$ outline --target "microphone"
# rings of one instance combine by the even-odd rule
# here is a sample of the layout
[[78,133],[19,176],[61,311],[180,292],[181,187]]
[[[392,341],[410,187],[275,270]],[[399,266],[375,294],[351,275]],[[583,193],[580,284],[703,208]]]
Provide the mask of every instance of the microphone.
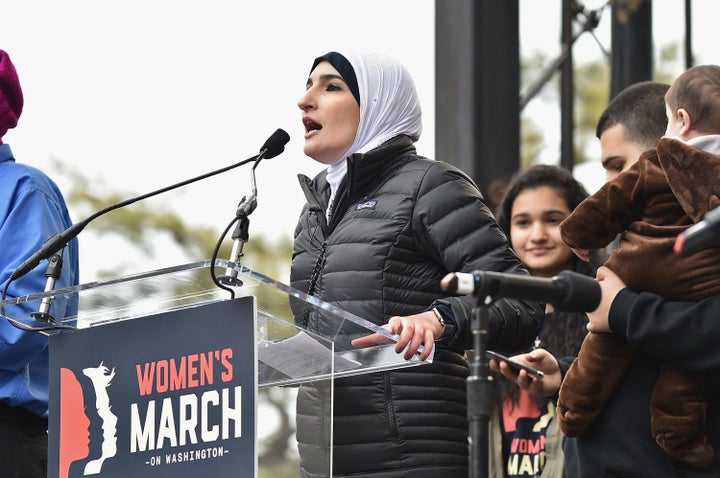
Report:
[[686,257],[707,247],[712,243],[720,240],[720,206],[704,214],[703,219],[677,236],[673,249],[675,254]]
[[441,287],[447,292],[459,295],[477,295],[510,298],[551,303],[558,310],[570,312],[589,312],[594,310],[599,306],[601,298],[601,291],[599,283],[594,279],[585,275],[571,271],[563,271],[551,278],[545,278],[487,271],[474,271],[470,273],[463,273],[457,272],[448,274],[441,280]]
[[[248,197],[243,197],[238,205],[236,212],[237,225],[233,233],[232,237],[234,241],[229,260],[228,262],[238,264],[243,254],[244,244],[249,240],[249,215],[254,211],[257,206],[257,187],[255,170],[262,159],[275,157],[284,151],[284,147],[290,139],[289,135],[282,129],[277,129],[261,147],[261,151],[251,169],[251,193]],[[224,275],[217,278],[218,284],[222,288],[221,284],[228,285],[241,286],[243,282],[237,279],[238,272],[229,264]]]
[[261,158],[268,159],[274,158],[283,152],[285,146],[290,140],[288,133],[281,129],[277,129],[265,142],[260,149],[260,153],[257,158],[259,161]]
[[136,202],[186,185],[227,171],[251,162],[257,163],[258,159],[275,157],[284,151],[284,146],[290,139],[288,134],[283,129],[277,129],[264,143],[259,154],[234,164],[163,188],[146,194],[125,200],[107,207],[93,214],[84,220],[74,224],[61,233],[55,234],[48,239],[39,250],[21,264],[11,275],[6,284],[8,284],[31,271],[42,262],[66,246],[68,242],[74,238],[93,220],[109,212]]

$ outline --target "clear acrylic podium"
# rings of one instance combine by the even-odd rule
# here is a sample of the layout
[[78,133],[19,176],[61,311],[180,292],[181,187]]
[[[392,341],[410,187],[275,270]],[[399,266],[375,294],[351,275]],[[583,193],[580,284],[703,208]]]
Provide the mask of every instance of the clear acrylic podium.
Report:
[[[324,450],[320,469],[327,470],[326,477],[332,477],[332,458],[333,428],[332,423],[333,383],[336,378],[419,365],[418,358],[407,361],[394,351],[392,342],[365,348],[352,347],[353,338],[378,332],[394,341],[388,332],[372,323],[248,268],[221,260],[215,260],[215,275],[222,275],[227,270],[235,271],[242,285],[232,287],[235,298],[254,297],[255,351],[248,358],[256,361],[257,389],[300,386],[316,388],[321,399],[327,402],[327,425],[322,436],[313,437],[313,444]],[[200,261],[109,280],[85,284],[0,302],[0,313],[7,320],[33,326],[44,324],[29,317],[29,311],[39,310],[44,301],[70,300],[79,303],[77,316],[64,318],[59,324],[82,330],[109,325],[121,328],[124,321],[201,308],[231,299],[230,293],[216,286],[211,277],[212,261]],[[295,317],[301,317],[310,310],[320,314],[324,324],[333,324],[324,335],[315,334],[296,324]],[[172,476],[177,470],[147,467],[147,473],[139,476]],[[50,335],[73,332],[72,328],[42,332]],[[221,476],[248,476],[238,469]],[[198,323],[198,334],[202,334],[202,323]]]

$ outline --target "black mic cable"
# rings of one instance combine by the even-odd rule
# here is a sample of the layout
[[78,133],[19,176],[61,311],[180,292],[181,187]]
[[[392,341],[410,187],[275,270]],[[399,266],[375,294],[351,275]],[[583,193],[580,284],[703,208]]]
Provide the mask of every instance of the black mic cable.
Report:
[[[242,286],[242,281],[237,278],[238,272],[235,266],[239,266],[243,251],[244,245],[249,239],[249,216],[255,209],[257,205],[257,187],[255,170],[262,159],[269,159],[278,155],[284,151],[284,147],[290,139],[289,135],[282,129],[278,129],[264,144],[251,169],[251,195],[243,197],[238,205],[235,216],[222,233],[214,249],[211,264],[211,276],[214,283],[220,288],[229,292],[232,298],[236,297],[234,291],[228,286]],[[234,240],[228,266],[223,276],[216,276],[214,267],[222,242],[233,225],[237,225],[232,236]]]

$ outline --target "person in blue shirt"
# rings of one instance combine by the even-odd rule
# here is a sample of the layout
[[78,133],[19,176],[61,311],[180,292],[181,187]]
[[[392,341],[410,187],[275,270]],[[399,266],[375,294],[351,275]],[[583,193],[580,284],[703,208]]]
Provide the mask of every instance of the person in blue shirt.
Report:
[[[46,272],[47,264],[43,263],[27,274],[7,283],[16,268],[38,250],[48,238],[67,229],[72,224],[63,196],[55,183],[38,169],[16,162],[9,145],[2,142],[7,131],[16,126],[23,107],[23,96],[16,70],[8,54],[0,49],[0,283],[4,289],[7,285],[6,299],[44,292],[47,281]],[[0,318],[0,467],[4,478],[47,477],[48,361],[48,337],[37,332],[23,330]],[[55,286],[59,288],[79,284],[78,240],[72,240],[63,251],[63,267]],[[52,303],[50,313],[58,320],[77,314],[76,303],[59,298]],[[28,321],[31,313],[37,310],[35,302],[30,302],[27,307]]]

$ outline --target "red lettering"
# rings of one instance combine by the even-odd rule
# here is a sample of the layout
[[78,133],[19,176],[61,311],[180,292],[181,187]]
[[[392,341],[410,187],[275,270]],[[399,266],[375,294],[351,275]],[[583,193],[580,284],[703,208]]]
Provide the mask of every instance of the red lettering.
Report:
[[170,386],[170,390],[181,390],[186,388],[186,376],[187,378],[186,369],[186,356],[181,357],[179,366],[176,366],[175,358],[170,360],[171,365]]
[[199,385],[198,376],[198,369],[197,365],[198,359],[198,354],[192,354],[188,356],[188,387],[196,387]]
[[214,384],[214,380],[213,373],[214,375],[213,358],[213,351],[200,355],[200,373],[201,375],[200,380],[202,385],[210,384]]
[[541,437],[540,439],[536,440],[531,440],[523,438],[514,438],[511,443],[511,454],[521,453],[533,455],[538,454],[545,449],[545,437]]
[[234,375],[232,363],[233,351],[230,347],[222,350],[215,350],[199,354],[191,354],[176,358],[160,360],[143,364],[136,364],[136,371],[140,395],[144,396],[153,393],[161,393],[214,384],[215,364],[219,361],[224,369],[220,376],[225,383],[231,381]]
[[529,454],[535,454],[539,453],[541,449],[540,446],[539,440],[527,440],[527,449]]
[[167,360],[161,360],[157,362],[156,386],[156,390],[159,394],[167,391],[169,387],[169,378],[168,367],[169,365]]
[[223,382],[228,382],[232,380],[234,373],[232,363],[228,360],[233,357],[233,350],[229,348],[221,350],[221,362],[225,369],[221,376]]
[[527,453],[527,440],[525,439],[520,439],[518,448],[520,453],[525,454]]
[[144,396],[152,393],[152,386],[154,377],[155,367],[155,363],[153,362],[143,364],[145,365],[142,369],[140,364],[136,364],[136,372],[138,380],[139,391],[141,396]]

